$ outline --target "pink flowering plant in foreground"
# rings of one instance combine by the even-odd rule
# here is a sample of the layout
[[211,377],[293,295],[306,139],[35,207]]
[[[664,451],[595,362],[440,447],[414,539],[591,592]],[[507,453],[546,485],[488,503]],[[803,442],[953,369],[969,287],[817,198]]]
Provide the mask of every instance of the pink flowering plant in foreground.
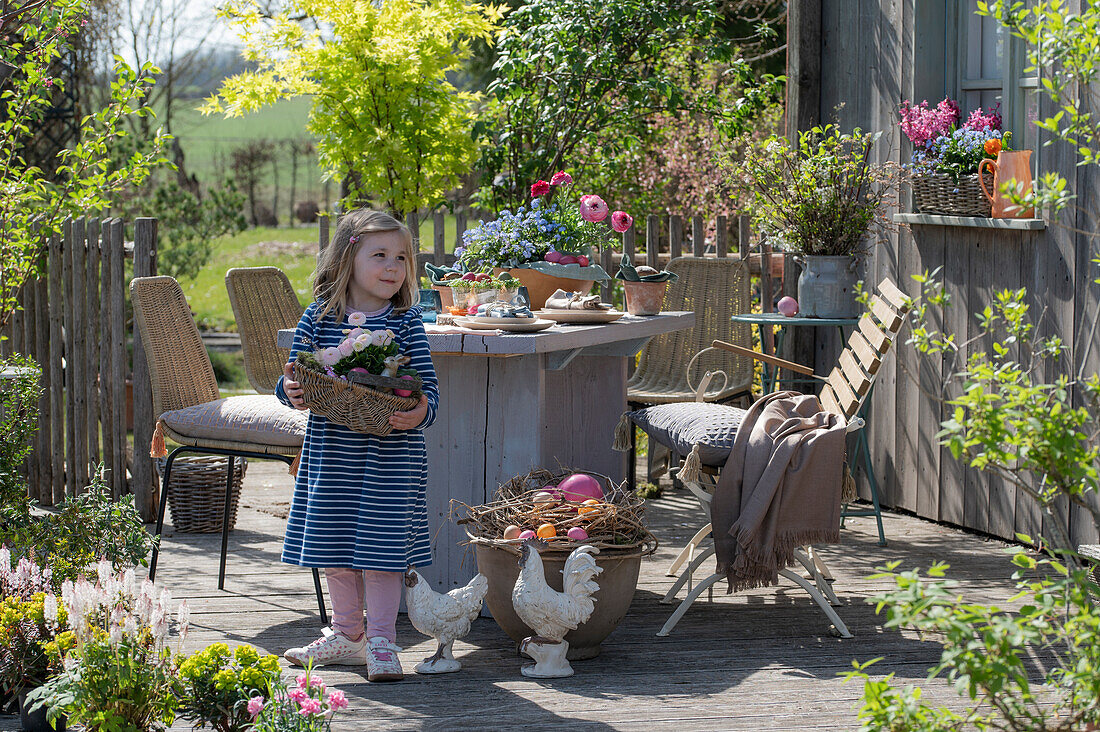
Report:
[[957,183],[960,176],[976,174],[982,159],[994,159],[1002,149],[1007,149],[1010,133],[1001,131],[1002,120],[998,106],[987,110],[975,109],[960,126],[961,114],[958,104],[953,100],[946,98],[932,109],[925,100],[915,107],[907,101],[901,105],[899,126],[913,145],[912,161],[908,167],[913,173],[923,175],[950,175]]
[[[624,233],[632,224],[632,218],[624,211],[611,211],[605,200],[596,194],[582,195],[576,204],[555,201],[574,181],[568,172],[558,171],[549,181],[539,180],[530,185],[531,203],[514,211],[504,210],[497,219],[464,232],[462,245],[454,252],[463,270],[473,272],[500,268],[530,268],[552,271],[556,267],[573,265],[603,270],[593,263],[594,253],[609,241],[611,230]],[[596,279],[607,278],[596,273],[590,276]]]
[[270,697],[255,696],[248,701],[247,710],[254,720],[252,728],[255,732],[327,732],[330,728],[333,715],[349,706],[343,691],[328,688],[320,676],[312,673],[312,667],[308,669],[297,677],[294,685],[290,686],[281,680],[272,686]]

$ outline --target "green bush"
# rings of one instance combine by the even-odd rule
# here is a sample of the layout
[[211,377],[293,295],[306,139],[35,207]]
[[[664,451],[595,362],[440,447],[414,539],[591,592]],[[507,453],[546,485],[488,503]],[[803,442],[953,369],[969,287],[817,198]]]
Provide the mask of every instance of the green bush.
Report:
[[0,368],[33,368],[33,372],[0,383],[0,535],[6,527],[24,525],[29,519],[30,512],[27,497],[27,485],[23,470],[24,462],[30,451],[30,442],[38,427],[38,401],[41,395],[40,371],[32,360],[17,355],[5,360],[0,360]]

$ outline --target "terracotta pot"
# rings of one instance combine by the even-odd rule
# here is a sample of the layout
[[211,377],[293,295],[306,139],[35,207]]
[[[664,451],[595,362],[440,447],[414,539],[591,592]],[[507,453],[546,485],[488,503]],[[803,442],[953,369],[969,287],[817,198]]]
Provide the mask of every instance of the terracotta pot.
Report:
[[431,289],[440,293],[441,305],[444,312],[445,312],[447,308],[455,305],[452,288],[447,286],[432,285]]
[[624,286],[626,309],[629,314],[637,316],[649,316],[659,314],[662,308],[664,296],[669,282],[643,282],[623,281]]
[[575,292],[586,296],[595,284],[595,280],[581,280],[556,277],[539,272],[535,270],[523,268],[514,268],[507,271],[527,288],[530,300],[530,306],[532,310],[541,309],[549,297],[558,289]]
[[[569,660],[581,660],[599,656],[601,643],[626,616],[638,582],[642,549],[619,550],[603,549],[600,554],[594,555],[598,566],[603,570],[595,579],[600,588],[595,594],[595,609],[588,621],[566,635],[565,639],[570,645],[567,656]],[[500,626],[517,644],[525,638],[534,634],[516,615],[511,598],[512,591],[519,574],[518,549],[492,546],[480,542],[475,544],[478,569],[488,580],[489,588],[485,599],[492,616]],[[547,584],[559,593],[563,588],[562,571],[569,553],[562,551],[546,551],[541,554]]]

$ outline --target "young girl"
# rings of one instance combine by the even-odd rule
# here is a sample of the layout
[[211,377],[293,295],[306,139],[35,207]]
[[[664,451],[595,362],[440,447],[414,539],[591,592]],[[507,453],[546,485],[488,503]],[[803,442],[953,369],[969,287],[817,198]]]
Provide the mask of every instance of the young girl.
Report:
[[[395,681],[404,677],[397,653],[395,625],[407,565],[427,566],[431,560],[425,495],[427,474],[424,429],[434,421],[438,402],[438,386],[416,297],[415,255],[409,230],[396,219],[382,212],[360,209],[343,216],[331,243],[320,255],[314,286],[315,302],[307,308],[297,327],[290,362],[302,351],[336,346],[353,326],[369,330],[392,329],[400,348],[423,380],[423,397],[414,409],[390,417],[394,431],[383,437],[358,433],[312,413],[309,418],[285,534],[282,561],[299,566],[325,568],[333,614],[332,630],[305,647],[288,649],[284,657],[296,665],[319,664],[368,665],[368,681]],[[288,362],[275,391],[282,402],[303,410],[302,390]]]

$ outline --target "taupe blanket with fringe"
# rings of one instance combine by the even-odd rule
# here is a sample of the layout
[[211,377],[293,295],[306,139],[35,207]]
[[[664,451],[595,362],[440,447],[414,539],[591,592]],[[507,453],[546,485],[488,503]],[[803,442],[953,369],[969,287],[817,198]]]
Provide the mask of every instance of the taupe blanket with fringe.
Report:
[[731,452],[720,474],[711,505],[711,517],[718,572],[725,575],[730,585],[726,593],[776,584],[779,571],[794,562],[793,550],[806,544],[838,542],[846,426],[843,419],[822,409],[816,396],[789,392],[779,392],[763,396],[746,412],[735,437]]

